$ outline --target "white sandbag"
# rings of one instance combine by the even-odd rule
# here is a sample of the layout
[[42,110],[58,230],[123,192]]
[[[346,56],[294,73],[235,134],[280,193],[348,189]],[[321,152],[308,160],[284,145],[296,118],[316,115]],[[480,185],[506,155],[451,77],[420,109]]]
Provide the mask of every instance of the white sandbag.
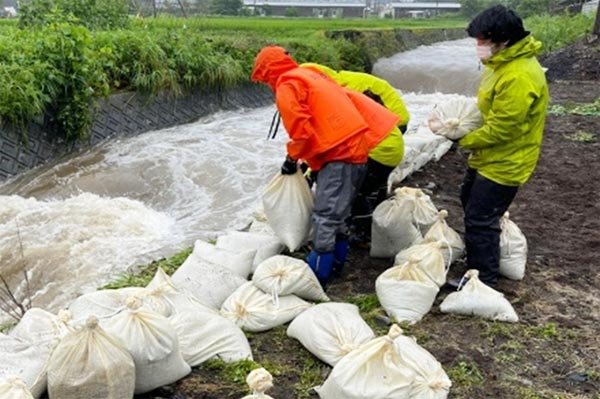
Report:
[[415,372],[415,377],[411,384],[411,392],[408,397],[411,399],[443,399],[447,398],[452,383],[443,369],[441,364],[437,361],[433,355],[419,345],[413,337],[401,335],[395,338],[394,343],[399,362]]
[[0,384],[0,399],[34,399],[31,393],[24,382],[19,377],[12,377],[14,378],[9,378]]
[[265,215],[264,210],[262,206],[258,209],[257,209],[252,213],[253,221],[252,221],[248,231],[252,233],[257,233],[270,235],[275,236],[275,233],[268,223],[266,213]]
[[142,303],[139,298],[131,297],[126,300],[127,309],[111,318],[106,324],[106,330],[121,340],[131,355],[135,364],[135,393],[142,393],[150,391],[158,387],[172,383],[189,374],[191,370],[190,366],[183,360],[179,348],[177,336],[174,328],[167,318],[157,313],[142,308]]
[[312,193],[305,179],[299,169],[294,175],[283,175],[279,173],[274,177],[265,190],[262,197],[264,210],[269,224],[273,229],[278,238],[287,246],[290,251],[294,251],[300,247],[307,239],[311,228],[311,219],[314,206],[314,201]]
[[379,204],[373,213],[372,234],[370,256],[375,257],[393,257],[400,251],[411,246],[422,239],[422,236],[414,221],[413,215],[415,207],[415,196],[405,194],[404,188],[395,189],[395,195]]
[[414,220],[422,235],[425,235],[433,224],[439,219],[439,212],[433,203],[430,196],[426,194],[420,189],[416,188],[404,187],[402,189],[402,195],[411,195],[415,197],[415,205],[413,215]]
[[98,324],[98,320],[94,317],[90,317],[85,325],[67,335],[59,344],[52,355],[48,371],[48,391],[50,399],[82,398],[97,399],[129,399],[133,397],[135,382],[135,367],[132,357],[124,347],[121,341],[104,331]]
[[415,149],[405,148],[405,156],[400,164],[392,171],[388,177],[388,192],[391,192],[392,187],[399,185],[404,179],[412,174],[415,170],[413,160],[418,156],[418,152]]
[[247,281],[243,278],[228,269],[201,259],[192,253],[171,277],[171,281],[182,291],[192,296],[201,303],[213,309],[219,309],[224,301],[239,287]]
[[469,270],[465,275],[465,278],[469,278],[460,291],[449,294],[440,305],[440,308],[443,313],[453,313],[465,315],[473,315],[496,321],[514,322],[518,322],[518,317],[513,307],[503,294],[481,282],[478,277],[479,273],[477,270]]
[[449,140],[446,140],[438,145],[433,153],[433,157],[432,160],[437,162],[438,161],[450,150],[453,144],[453,142]]
[[276,237],[275,233],[269,224],[266,222],[255,220],[250,224],[250,226],[247,232],[253,233],[264,234]]
[[515,223],[509,219],[509,211],[502,217],[500,223],[502,231],[500,237],[500,266],[499,270],[500,274],[510,279],[516,280],[520,280],[524,277],[527,260],[528,247],[526,237]]
[[411,399],[412,384],[416,377],[415,372],[399,362],[399,358],[397,355],[394,340],[401,335],[401,331],[395,324],[386,336],[374,339],[343,357],[335,366],[324,383],[317,391],[321,399]]
[[329,301],[329,300],[317,278],[306,262],[299,259],[281,255],[276,255],[262,262],[257,268],[252,278],[254,285],[266,293],[270,293],[276,301],[279,296],[294,295],[312,301]]
[[465,245],[460,235],[447,224],[446,219],[449,213],[445,210],[441,210],[439,213],[438,221],[432,226],[424,237],[424,238],[429,239],[434,241],[438,241],[442,243],[442,250],[446,263],[450,264],[460,258],[464,252],[465,248]]
[[430,130],[434,133],[448,138],[452,140],[460,139],[468,133],[482,126],[482,119],[475,99],[460,96],[435,105],[428,119],[428,123]]
[[438,241],[433,241],[430,239],[425,239],[420,243],[412,246],[400,252],[396,255],[394,265],[401,265],[411,260],[415,262],[420,269],[439,287],[445,284],[448,269],[450,264],[445,261],[443,254],[443,244]]
[[[180,289],[166,273],[159,267],[155,275],[144,291],[140,294],[136,294],[135,296],[142,299],[142,302],[145,307],[166,317],[170,317],[178,313],[182,309],[187,309],[191,307],[198,307],[206,310],[210,309],[213,313],[218,314],[218,309],[210,307],[201,303],[192,295]],[[246,280],[240,280],[242,283]]]
[[293,295],[279,297],[277,306],[273,303],[272,296],[263,292],[251,282],[247,282],[236,290],[223,304],[221,311],[222,315],[246,331],[255,332],[265,331],[286,323],[290,321],[303,311],[313,305]]
[[263,368],[259,368],[251,371],[247,376],[246,381],[251,391],[253,391],[253,394],[245,396],[245,397],[241,399],[273,399],[272,397],[265,394],[265,392],[273,387],[273,377],[267,370]]
[[265,260],[281,252],[284,248],[284,246],[278,238],[272,235],[246,232],[231,232],[226,235],[218,237],[216,245],[217,247],[227,249],[232,251],[257,250],[256,255],[254,259],[252,271],[254,271],[259,264]]
[[194,245],[193,253],[200,258],[214,264],[223,266],[241,276],[242,278],[247,279],[252,270],[253,263],[256,253],[256,249],[244,250],[237,249],[235,250],[231,250],[215,246],[201,240],[197,240]]
[[59,312],[58,316],[39,308],[33,308],[28,310],[15,327],[10,331],[9,335],[29,343],[47,347],[53,350],[63,336],[72,330],[70,324],[72,317],[70,311],[62,310]]
[[177,334],[180,350],[186,363],[193,367],[199,365],[205,361],[214,358],[219,358],[226,362],[233,362],[246,359],[253,360],[252,353],[246,337],[240,328],[231,321],[223,317],[217,312],[199,304],[178,309],[178,312],[169,318]]
[[140,287],[125,287],[127,288],[101,290],[85,294],[78,297],[69,305],[68,309],[71,313],[74,320],[78,322],[83,322],[92,316],[97,317],[102,320],[115,314],[125,308],[125,301],[128,297],[136,295],[142,295],[145,289]]
[[11,336],[0,334],[0,380],[15,377],[21,378],[25,383],[34,397],[38,398],[45,392],[47,384],[47,369],[51,354],[51,350],[46,346],[38,346]]
[[430,279],[429,275],[425,273],[419,265],[417,259],[413,257],[410,260],[400,265],[392,267],[381,274],[376,280],[376,293],[380,303],[384,309],[395,321],[400,322],[406,321],[410,323],[414,323],[422,319],[423,316],[429,312],[439,291],[438,285]]
[[298,340],[307,350],[327,364],[334,366],[348,353],[375,338],[373,331],[361,317],[357,306],[349,303],[323,303],[306,310],[296,317],[290,324],[287,330],[287,335]]

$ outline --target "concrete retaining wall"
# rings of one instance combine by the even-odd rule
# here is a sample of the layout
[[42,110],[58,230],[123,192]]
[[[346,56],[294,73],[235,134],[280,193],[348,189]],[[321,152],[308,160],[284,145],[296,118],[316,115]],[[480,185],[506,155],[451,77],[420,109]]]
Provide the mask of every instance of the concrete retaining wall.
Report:
[[75,143],[69,143],[49,139],[42,126],[32,123],[29,127],[28,144],[19,143],[19,135],[13,131],[0,131],[0,181],[48,161],[56,159],[79,149],[94,145],[112,136],[136,134],[192,122],[202,117],[220,110],[238,109],[244,107],[258,107],[274,103],[272,93],[267,87],[250,84],[226,91],[209,93],[196,92],[177,98],[164,95],[151,98],[132,92],[126,92],[112,95],[98,102],[89,139]]

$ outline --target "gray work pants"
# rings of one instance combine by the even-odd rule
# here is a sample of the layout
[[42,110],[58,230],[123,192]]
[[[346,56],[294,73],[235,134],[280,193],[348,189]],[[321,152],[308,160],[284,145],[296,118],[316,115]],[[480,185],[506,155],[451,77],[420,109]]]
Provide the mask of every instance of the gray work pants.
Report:
[[347,234],[348,230],[346,223],[350,216],[352,203],[363,181],[366,171],[366,164],[353,164],[342,162],[331,162],[324,165],[322,169],[318,172],[314,211],[313,212],[313,244],[314,250],[321,253],[334,251],[336,235],[341,234]]

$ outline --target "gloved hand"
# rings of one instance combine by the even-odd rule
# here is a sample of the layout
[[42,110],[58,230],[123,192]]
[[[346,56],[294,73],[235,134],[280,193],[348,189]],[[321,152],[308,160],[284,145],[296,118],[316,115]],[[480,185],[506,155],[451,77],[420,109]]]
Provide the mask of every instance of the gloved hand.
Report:
[[297,171],[297,161],[287,156],[283,164],[282,163],[281,171],[282,175],[291,175],[296,173]]

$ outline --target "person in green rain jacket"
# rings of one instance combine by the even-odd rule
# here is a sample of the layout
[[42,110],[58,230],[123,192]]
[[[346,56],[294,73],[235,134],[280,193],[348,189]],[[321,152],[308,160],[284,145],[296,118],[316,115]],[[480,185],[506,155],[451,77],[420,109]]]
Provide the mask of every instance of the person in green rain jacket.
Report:
[[521,18],[513,11],[499,4],[484,10],[471,21],[467,29],[469,36],[475,38],[477,55],[485,67],[478,92],[478,106],[483,118],[483,125],[460,139],[459,145],[470,152],[468,167],[461,190],[461,200],[465,213],[465,238],[468,268],[478,269],[481,280],[492,287],[497,284],[499,261],[500,218],[508,209],[520,186],[529,180],[539,159],[547,105],[549,98],[548,88],[544,72],[536,57],[542,45],[525,30]]
[[383,141],[370,151],[367,166],[367,174],[361,187],[353,203],[350,226],[352,231],[351,241],[359,245],[368,243],[370,239],[372,213],[376,206],[385,199],[387,192],[387,182],[389,175],[402,160],[404,152],[404,145],[402,134],[406,131],[409,120],[409,113],[397,90],[392,87],[387,81],[367,73],[341,70],[336,71],[324,65],[313,63],[303,63],[301,67],[311,68],[325,74],[342,86],[363,93],[400,117],[400,122],[397,128],[393,129]]

